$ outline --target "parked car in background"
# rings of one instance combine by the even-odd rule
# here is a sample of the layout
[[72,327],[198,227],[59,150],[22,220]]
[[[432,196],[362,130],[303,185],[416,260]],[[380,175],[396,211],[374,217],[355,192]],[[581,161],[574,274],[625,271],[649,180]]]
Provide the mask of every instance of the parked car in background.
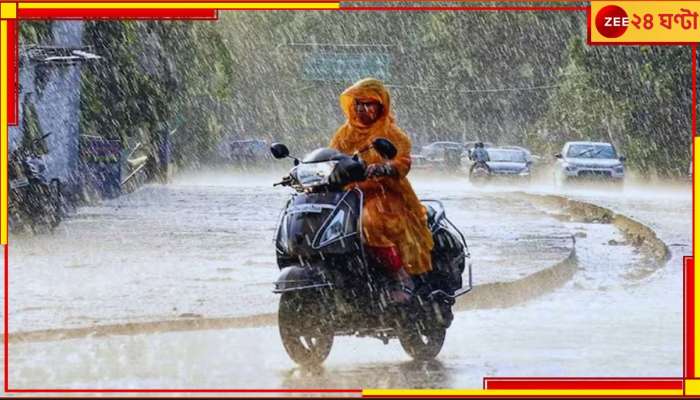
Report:
[[625,158],[618,155],[616,149],[612,144],[605,142],[567,142],[564,146],[561,153],[554,155],[557,160],[554,174],[555,184],[562,185],[570,181],[577,179],[586,179],[608,181],[618,183],[622,183],[625,176],[625,171],[624,164]]
[[229,160],[235,163],[245,163],[254,162],[269,158],[269,145],[265,140],[257,139],[245,139],[243,140],[230,140],[225,142],[223,148],[224,157]]
[[[532,161],[528,159],[529,155],[526,151],[519,149],[496,147],[491,147],[486,149],[490,161],[486,162],[488,169],[488,179],[499,178],[513,178],[530,180],[531,170]],[[474,165],[472,161],[470,165]]]
[[438,142],[434,142],[422,147],[421,150],[421,155],[428,160],[444,160],[446,153],[453,152],[457,152],[460,154],[464,151],[464,146],[461,142],[439,141]]
[[418,170],[422,170],[429,169],[434,165],[423,156],[419,154],[411,154],[411,169]]

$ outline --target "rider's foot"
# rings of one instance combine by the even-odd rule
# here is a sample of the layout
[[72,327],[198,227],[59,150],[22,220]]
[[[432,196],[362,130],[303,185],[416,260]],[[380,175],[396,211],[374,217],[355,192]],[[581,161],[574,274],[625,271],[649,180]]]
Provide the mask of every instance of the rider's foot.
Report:
[[390,290],[390,297],[392,302],[395,303],[400,304],[404,304],[409,302],[411,298],[411,294],[404,288],[399,288],[401,289],[394,289]]
[[415,287],[413,280],[409,274],[402,268],[396,272],[394,278],[396,282],[391,288],[390,291],[390,297],[392,302],[401,304],[406,303],[411,299],[412,295],[412,291]]

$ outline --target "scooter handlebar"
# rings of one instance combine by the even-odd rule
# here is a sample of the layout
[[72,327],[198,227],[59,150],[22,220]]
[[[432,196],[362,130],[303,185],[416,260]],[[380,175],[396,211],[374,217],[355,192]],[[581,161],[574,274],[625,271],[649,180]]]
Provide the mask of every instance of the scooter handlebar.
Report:
[[292,181],[292,178],[289,176],[284,176],[281,181],[273,184],[273,187],[280,186],[290,186]]

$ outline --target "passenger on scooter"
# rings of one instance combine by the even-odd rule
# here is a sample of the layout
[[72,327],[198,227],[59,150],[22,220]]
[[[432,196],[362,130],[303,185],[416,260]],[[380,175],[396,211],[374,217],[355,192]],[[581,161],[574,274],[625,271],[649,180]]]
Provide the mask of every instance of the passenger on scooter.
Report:
[[413,287],[412,277],[431,271],[431,251],[433,247],[432,235],[427,225],[427,214],[406,177],[410,169],[411,140],[396,124],[391,110],[390,95],[380,80],[367,78],[359,81],[344,91],[340,97],[340,105],[348,120],[336,131],[329,146],[347,154],[352,154],[366,147],[376,138],[385,138],[391,141],[398,150],[395,159],[386,160],[374,150],[363,153],[362,158],[367,164],[367,180],[356,184],[364,193],[364,205],[362,223],[364,237],[371,253],[387,270],[388,274],[397,284],[390,293],[395,302],[404,302],[410,299],[410,291]]

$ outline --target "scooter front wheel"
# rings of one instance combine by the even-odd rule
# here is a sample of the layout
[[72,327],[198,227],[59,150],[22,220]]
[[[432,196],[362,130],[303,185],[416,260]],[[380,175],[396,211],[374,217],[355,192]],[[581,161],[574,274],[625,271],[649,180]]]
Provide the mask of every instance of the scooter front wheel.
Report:
[[280,299],[278,315],[278,326],[282,342],[286,352],[295,363],[306,366],[321,364],[327,358],[333,345],[334,335],[332,331],[322,320],[324,316],[321,311],[321,305],[317,293],[305,292],[291,292],[283,293]]

